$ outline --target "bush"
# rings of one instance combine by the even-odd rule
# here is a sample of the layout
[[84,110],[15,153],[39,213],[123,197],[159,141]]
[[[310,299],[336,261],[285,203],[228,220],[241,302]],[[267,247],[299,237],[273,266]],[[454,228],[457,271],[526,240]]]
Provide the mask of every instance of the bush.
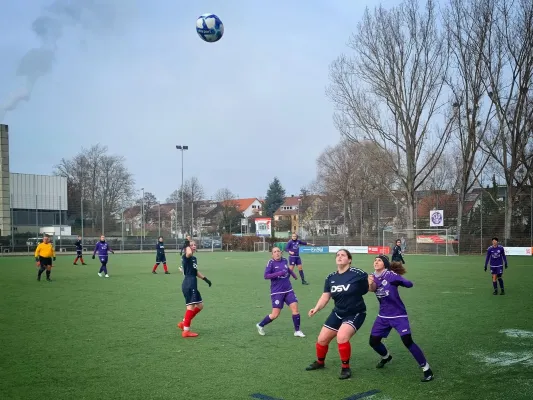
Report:
[[[229,234],[223,234],[222,239],[223,249],[226,250],[226,249],[234,251],[254,251],[254,243],[262,242],[262,238],[255,236],[236,236]],[[277,241],[277,239],[273,237],[269,238],[266,238],[266,242],[271,244]]]

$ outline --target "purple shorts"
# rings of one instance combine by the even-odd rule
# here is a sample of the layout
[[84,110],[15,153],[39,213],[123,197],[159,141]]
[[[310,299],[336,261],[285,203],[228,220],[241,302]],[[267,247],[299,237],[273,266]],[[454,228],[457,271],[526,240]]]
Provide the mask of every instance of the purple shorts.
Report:
[[503,274],[503,266],[495,267],[490,266],[491,274],[499,275],[497,274]]
[[298,256],[291,256],[290,254],[289,259],[289,263],[290,265],[294,265],[299,266],[297,265],[302,265],[302,262],[300,257]]
[[284,307],[284,303],[288,305],[289,305],[296,302],[297,304],[298,300],[293,291],[289,291],[291,292],[275,294],[271,295],[272,307],[273,308],[277,308],[281,309]]
[[400,336],[403,336],[411,333],[408,317],[388,318],[384,318],[378,316],[374,322],[371,331],[371,336],[374,336],[383,338],[387,338],[392,328],[394,328],[398,332]]

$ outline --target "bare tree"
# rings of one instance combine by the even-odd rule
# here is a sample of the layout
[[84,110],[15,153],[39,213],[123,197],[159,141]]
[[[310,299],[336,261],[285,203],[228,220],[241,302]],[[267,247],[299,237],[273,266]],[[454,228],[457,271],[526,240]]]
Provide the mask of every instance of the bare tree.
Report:
[[[93,230],[102,226],[97,225],[103,218],[115,216],[120,214],[124,205],[129,202],[133,195],[134,180],[132,174],[126,169],[124,157],[107,154],[107,148],[98,144],[88,149],[83,149],[71,159],[62,159],[56,167],[54,173],[59,176],[66,176],[69,187],[69,207],[73,209],[68,213],[74,218],[78,217],[85,219],[87,215],[90,218]],[[83,203],[84,215],[80,215]]]
[[496,9],[490,25],[489,38],[483,52],[487,75],[486,84],[488,96],[494,105],[498,124],[489,140],[495,139],[496,147],[487,150],[502,169],[507,189],[504,237],[507,241],[512,235],[512,222],[514,206],[518,200],[524,185],[533,173],[533,154],[530,150],[533,134],[530,123],[533,119],[533,104],[531,92],[533,81],[533,2],[529,0],[497,0]]
[[362,202],[369,204],[375,203],[378,198],[388,196],[395,181],[395,174],[391,167],[391,155],[371,141],[355,142],[345,139],[335,146],[326,148],[317,159],[317,176],[315,186],[316,191],[326,197],[345,213],[345,223],[351,235],[355,233],[360,223]]
[[420,10],[416,0],[408,1],[388,11],[379,6],[372,13],[367,9],[357,31],[350,40],[349,47],[355,51],[352,58],[342,55],[331,66],[330,76],[331,82],[327,92],[336,107],[335,123],[341,134],[354,141],[369,139],[384,150],[394,154],[393,168],[405,193],[408,213],[407,219],[409,228],[414,227],[415,192],[431,174],[430,166],[438,160],[450,137],[453,116],[444,116],[444,125],[440,130],[436,124],[437,116],[441,118],[447,109],[447,103],[441,99],[448,66],[444,36],[439,32],[434,0],[426,0],[424,11]]
[[205,193],[203,188],[198,178],[194,176],[184,182],[183,187],[174,191],[167,197],[166,202],[178,205],[178,219],[181,220],[181,207],[182,195],[183,193],[184,216],[185,226],[190,227],[194,230],[193,223],[194,225],[193,217],[198,214],[198,202],[204,199]]
[[219,223],[219,230],[222,232],[229,233],[236,232],[240,230],[240,220],[242,216],[238,209],[238,205],[236,201],[236,195],[230,190],[226,188],[222,188],[217,191],[215,195],[215,200],[220,204],[222,212]]
[[[485,83],[487,74],[484,65],[484,50],[489,40],[497,0],[451,0],[444,16],[444,24],[446,28],[450,69],[455,73],[446,80],[453,95],[453,105],[456,115],[454,130],[454,141],[456,145],[457,184],[457,235],[460,236],[461,232],[463,211],[467,193],[472,189],[490,158],[487,152],[482,151],[483,140],[491,130],[494,113],[493,103],[484,101],[486,92]],[[494,143],[485,141],[488,148],[492,149]]]

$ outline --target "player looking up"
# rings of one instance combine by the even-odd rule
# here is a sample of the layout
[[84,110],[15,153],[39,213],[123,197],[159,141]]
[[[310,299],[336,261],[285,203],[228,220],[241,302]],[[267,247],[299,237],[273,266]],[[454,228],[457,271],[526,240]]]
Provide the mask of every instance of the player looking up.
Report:
[[93,252],[92,259],[96,259],[95,258],[96,253],[98,253],[98,257],[101,263],[101,266],[99,271],[98,276],[102,277],[105,273],[105,278],[109,278],[108,271],[107,272],[108,254],[109,252],[114,254],[114,252],[105,240],[105,236],[101,234],[100,239],[96,244]]
[[35,259],[39,267],[37,280],[40,281],[42,273],[46,270],[46,280],[51,281],[50,277],[51,273],[52,265],[52,261],[55,261],[56,257],[54,246],[50,243],[50,239],[48,235],[44,235],[43,242],[38,244],[35,251]]
[[160,263],[163,263],[163,266],[165,274],[169,274],[166,259],[164,241],[163,237],[159,237],[157,242],[156,245],[156,262],[153,268],[152,272],[153,274],[157,274],[156,270]]
[[403,264],[405,264],[402,253],[402,249],[401,240],[399,239],[397,239],[394,246],[392,255],[391,259],[393,262],[396,261],[400,262]]
[[264,274],[264,279],[271,281],[270,287],[272,307],[272,312],[268,315],[259,323],[256,326],[260,335],[265,335],[264,326],[270,323],[278,317],[285,303],[289,306],[292,312],[292,318],[294,326],[294,336],[299,337],[306,337],[300,329],[300,315],[298,309],[298,301],[294,293],[290,279],[291,275],[296,280],[298,279],[294,271],[289,268],[287,260],[282,257],[281,250],[277,247],[272,248],[272,257],[267,264]]
[[290,269],[293,270],[295,266],[297,266],[303,285],[308,285],[308,283],[305,279],[302,263],[301,259],[299,255],[299,245],[308,245],[308,243],[299,239],[298,235],[295,233],[293,233],[290,240],[286,243],[286,249],[289,254],[289,259]]
[[203,301],[200,293],[197,287],[197,277],[203,280],[211,287],[212,283],[209,279],[198,271],[197,266],[197,259],[194,255],[196,248],[196,244],[194,241],[190,241],[189,245],[185,249],[185,253],[182,257],[182,261],[184,278],[182,284],[182,291],[185,298],[186,308],[184,319],[177,324],[178,328],[183,330],[182,337],[197,337],[198,334],[190,331],[190,328],[192,320],[203,308]]
[[75,243],[76,249],[76,257],[74,261],[73,265],[77,265],[78,258],[81,261],[82,265],[86,265],[86,264],[83,259],[82,248],[83,246],[82,241],[82,237],[78,235],[77,240]]
[[497,237],[492,237],[492,245],[487,249],[487,253],[484,267],[484,271],[487,271],[487,265],[490,260],[490,267],[492,276],[493,288],[493,296],[498,294],[498,280],[501,290],[500,294],[505,295],[503,277],[503,266],[505,263],[505,269],[509,268],[506,256],[504,247],[500,245]]
[[324,368],[326,355],[328,351],[328,345],[337,336],[338,349],[342,365],[340,379],[346,379],[351,377],[350,361],[351,353],[350,338],[360,329],[366,317],[366,307],[363,297],[369,290],[369,285],[375,286],[369,279],[368,274],[360,269],[351,267],[352,255],[348,250],[340,249],[336,254],[337,270],[326,277],[323,293],[314,308],[309,311],[309,317],[313,316],[327,305],[330,299],[333,299],[335,306],[325,322],[319,334],[316,344],[317,360],[307,367],[308,371]]
[[382,341],[383,338],[387,338],[393,327],[399,334],[403,343],[411,353],[419,365],[423,370],[424,376],[421,382],[427,382],[433,380],[433,373],[422,351],[417,344],[413,342],[406,308],[399,295],[398,286],[409,288],[413,287],[413,283],[402,276],[407,272],[400,261],[396,261],[390,264],[387,256],[381,255],[374,260],[374,273],[369,277],[375,282],[375,293],[379,303],[379,311],[372,327],[369,344],[382,358],[375,368],[382,368],[393,359]]

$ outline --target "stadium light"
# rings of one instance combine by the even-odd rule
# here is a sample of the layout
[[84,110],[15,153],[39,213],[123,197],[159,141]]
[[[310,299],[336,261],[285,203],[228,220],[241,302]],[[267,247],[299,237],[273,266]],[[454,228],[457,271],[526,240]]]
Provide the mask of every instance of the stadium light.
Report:
[[144,230],[145,229],[144,222],[144,188],[141,188],[142,193],[141,214],[141,244],[140,242],[141,252],[143,249]]
[[176,145],[176,149],[181,151],[181,159],[182,163],[181,172],[182,177],[181,190],[181,200],[182,222],[181,226],[182,236],[183,238],[184,232],[184,192],[183,194],[184,186],[184,151],[188,150],[189,146],[185,145]]

